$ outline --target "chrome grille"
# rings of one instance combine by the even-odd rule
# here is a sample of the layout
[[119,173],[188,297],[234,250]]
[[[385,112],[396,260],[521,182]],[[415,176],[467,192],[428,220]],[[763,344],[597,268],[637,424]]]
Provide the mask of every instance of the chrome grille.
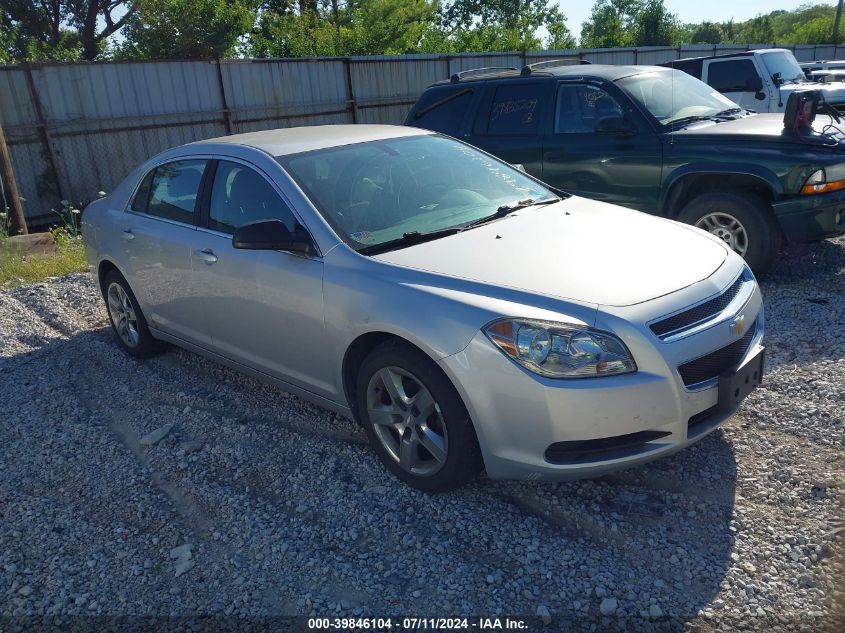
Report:
[[654,334],[663,339],[691,328],[698,324],[705,322],[717,316],[733,301],[746,285],[754,283],[753,276],[744,272],[737,280],[720,295],[686,310],[651,324],[650,328]]
[[748,351],[757,329],[757,321],[742,338],[726,346],[706,355],[685,363],[677,368],[685,386],[690,387],[707,381],[716,378],[723,373],[738,365]]

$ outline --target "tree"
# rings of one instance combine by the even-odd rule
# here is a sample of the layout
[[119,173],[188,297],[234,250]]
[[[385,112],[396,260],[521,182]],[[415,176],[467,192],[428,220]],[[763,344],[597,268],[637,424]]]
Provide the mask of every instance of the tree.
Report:
[[6,56],[13,60],[20,61],[95,59],[101,52],[110,36],[120,30],[137,9],[137,0],[4,0],[0,15],[0,42],[4,47]]
[[721,25],[706,21],[698,25],[687,25],[689,36],[683,41],[693,44],[720,44],[723,40],[724,35]]
[[679,25],[677,18],[674,14],[669,13],[664,4],[663,0],[647,0],[639,9],[634,17],[634,35],[633,39],[636,46],[665,46],[672,45],[677,38]]
[[543,43],[537,34],[539,27],[546,27],[549,33],[547,45],[554,40],[555,47],[568,48],[574,46],[574,40],[566,25],[566,20],[559,8],[548,0],[454,0],[441,9],[441,27],[446,33],[447,40],[452,42],[454,51],[515,50],[529,50],[541,48]]
[[127,23],[125,31],[125,41],[115,49],[114,56],[118,58],[139,58],[146,59],[221,57],[233,55],[240,38],[250,30],[254,22],[257,3],[252,0],[144,0],[139,9]]
[[588,48],[607,48],[631,46],[634,40],[633,36],[636,18],[642,7],[641,0],[597,0],[592,9],[590,17],[582,26],[581,39],[581,46]]

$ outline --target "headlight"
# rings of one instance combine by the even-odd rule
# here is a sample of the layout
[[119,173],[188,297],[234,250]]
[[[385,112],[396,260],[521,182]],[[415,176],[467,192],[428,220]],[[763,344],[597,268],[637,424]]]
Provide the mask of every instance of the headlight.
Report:
[[845,179],[827,180],[827,175],[824,169],[818,169],[808,177],[801,189],[801,193],[805,195],[824,193],[845,189]]
[[494,321],[483,328],[483,332],[506,355],[527,369],[540,375],[555,378],[582,378],[623,374],[636,371],[636,365],[624,343],[611,334],[584,327],[552,322],[505,318]]

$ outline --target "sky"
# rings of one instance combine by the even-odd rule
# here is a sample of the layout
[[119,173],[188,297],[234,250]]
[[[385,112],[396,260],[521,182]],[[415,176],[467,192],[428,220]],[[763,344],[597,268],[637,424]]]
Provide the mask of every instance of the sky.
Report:
[[[838,0],[665,0],[666,7],[684,23],[698,23],[704,21],[726,21],[733,17],[734,21],[742,21],[779,9],[792,10],[803,4],[823,4],[836,5]],[[580,35],[582,23],[587,20],[595,0],[557,0],[566,17],[569,29],[576,37]]]

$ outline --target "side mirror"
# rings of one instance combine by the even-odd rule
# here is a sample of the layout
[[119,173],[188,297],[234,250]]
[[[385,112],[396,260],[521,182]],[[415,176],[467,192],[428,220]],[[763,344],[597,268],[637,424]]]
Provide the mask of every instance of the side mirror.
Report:
[[767,97],[765,93],[761,91],[759,91],[754,94],[756,100],[764,101]]
[[282,250],[305,255],[313,254],[314,247],[309,235],[302,227],[297,226],[293,234],[281,220],[263,220],[244,225],[236,229],[232,239],[232,244],[235,249],[256,250]]
[[772,79],[775,85],[775,86],[780,87],[783,83],[782,74],[779,72],[777,72],[772,75]]
[[634,136],[637,132],[637,128],[629,121],[623,117],[613,115],[599,118],[596,122],[595,127],[595,132],[602,134],[614,134],[622,136]]

